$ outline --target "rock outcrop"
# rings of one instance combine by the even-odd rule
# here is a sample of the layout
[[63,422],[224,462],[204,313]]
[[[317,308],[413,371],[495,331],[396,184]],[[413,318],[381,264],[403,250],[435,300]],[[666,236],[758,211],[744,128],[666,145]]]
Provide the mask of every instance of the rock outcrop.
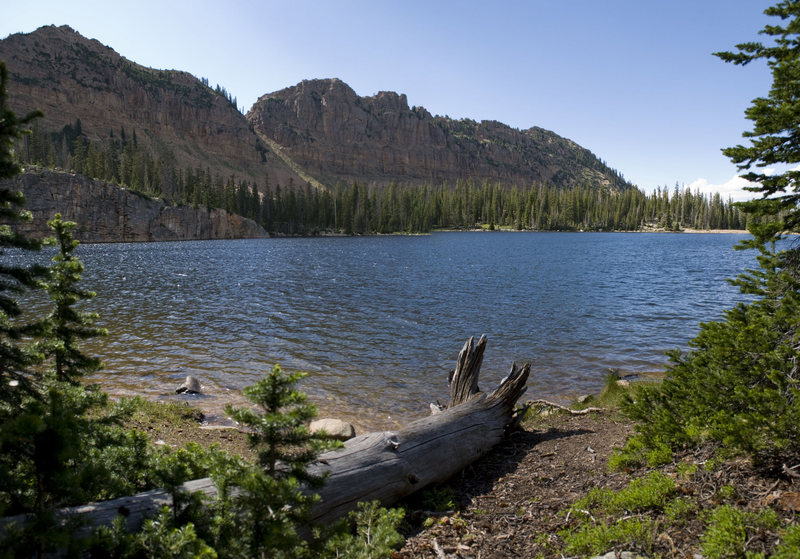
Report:
[[[231,95],[186,72],[148,68],[129,61],[98,41],[86,38],[67,26],[46,26],[28,34],[17,33],[0,41],[0,58],[8,65],[10,109],[21,115],[40,108],[45,116],[35,122],[39,132],[19,148],[35,153],[30,144],[45,145],[47,133],[62,140],[30,160],[68,168],[72,165],[76,142],[67,138],[67,131],[91,144],[84,155],[86,165],[73,168],[87,170],[90,160],[121,163],[107,146],[133,144],[153,163],[132,182],[106,164],[106,174],[91,174],[131,184],[174,200],[203,199],[186,197],[185,177],[203,174],[221,181],[248,181],[264,194],[266,186],[331,188],[339,181],[381,186],[394,182],[407,185],[454,184],[461,179],[499,183],[506,186],[540,184],[561,188],[582,187],[622,190],[633,187],[622,176],[576,143],[541,128],[519,130],[495,121],[456,120],[432,115],[422,107],[409,107],[406,95],[384,91],[370,97],[361,97],[339,79],[310,80],[261,97],[245,116],[240,113]],[[206,212],[144,200],[118,188],[76,178],[48,177],[60,190],[33,186],[37,179],[25,177],[30,207],[50,211],[55,201],[38,195],[59,196],[58,204],[72,209],[61,213],[82,225],[78,235],[82,240],[164,240],[180,238],[222,238],[261,235],[243,221],[218,211]],[[92,208],[93,195],[76,191],[80,184],[90,185],[105,205]]]
[[244,117],[226,96],[187,72],[147,68],[128,60],[96,40],[86,38],[68,26],[46,26],[27,34],[14,34],[0,41],[0,59],[5,61],[10,76],[9,91],[10,108],[20,115],[39,108],[45,115],[36,125],[50,131],[58,131],[80,119],[83,133],[91,140],[101,140],[125,130],[147,146],[156,158],[175,162],[179,168],[199,168],[226,178],[232,175],[262,185],[266,179],[286,185],[290,178],[299,184],[304,184],[255,134]]
[[262,96],[246,115],[255,130],[277,142],[294,161],[307,172],[329,185],[339,180],[382,185],[394,181],[413,184],[455,182],[460,178],[522,185],[545,183],[560,187],[588,186],[618,190],[632,187],[618,173],[608,167],[586,149],[552,132],[537,127],[521,131],[495,121],[454,120],[446,117],[435,117],[422,107],[409,108],[406,96],[391,92],[381,92],[371,97],[359,97],[348,85],[337,79],[304,81],[293,87]]
[[80,242],[116,242],[171,241],[202,239],[226,239],[267,237],[266,231],[253,221],[218,209],[194,208],[187,206],[172,206],[159,199],[151,199],[109,183],[67,173],[33,169],[25,172],[10,180],[0,182],[0,188],[11,188],[22,191],[27,200],[26,208],[33,214],[33,220],[17,227],[21,232],[40,238],[52,234],[46,223],[56,213],[61,213],[63,218],[78,223],[73,234]]

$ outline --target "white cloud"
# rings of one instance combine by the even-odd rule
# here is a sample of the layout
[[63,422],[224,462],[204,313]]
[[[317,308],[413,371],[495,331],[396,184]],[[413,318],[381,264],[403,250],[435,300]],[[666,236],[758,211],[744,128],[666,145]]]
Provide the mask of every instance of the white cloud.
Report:
[[698,189],[701,193],[709,195],[719,192],[722,199],[727,201],[729,197],[735,202],[749,200],[758,197],[758,193],[743,190],[745,186],[755,186],[755,183],[746,180],[737,175],[735,175],[726,182],[721,184],[711,184],[704,178],[699,178],[692,182],[689,187],[693,193]]
[[[734,202],[751,200],[760,197],[761,193],[744,190],[744,186],[757,186],[758,184],[746,180],[737,175],[735,175],[726,182],[721,184],[710,184],[705,178],[699,178],[689,185],[692,192],[698,190],[702,193],[710,195],[719,192],[723,200],[727,200],[730,197]],[[765,175],[770,176],[778,172],[795,171],[800,171],[800,165],[791,168],[787,167],[781,169],[769,168],[765,168],[759,171]]]

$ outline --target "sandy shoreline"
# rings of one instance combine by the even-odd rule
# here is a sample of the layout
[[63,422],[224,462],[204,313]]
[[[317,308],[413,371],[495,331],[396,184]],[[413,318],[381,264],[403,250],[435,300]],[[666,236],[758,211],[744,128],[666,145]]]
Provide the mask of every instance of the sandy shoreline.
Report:
[[[317,418],[334,418],[350,423],[355,427],[357,434],[400,429],[410,422],[430,416],[430,407],[421,403],[418,409],[402,412],[394,412],[378,405],[355,408],[343,399],[331,395],[327,396],[311,395],[307,394],[309,403],[317,407]],[[191,406],[204,414],[206,425],[226,427],[234,426],[234,422],[225,414],[225,406],[229,404],[235,407],[247,407],[253,405],[242,392],[233,390],[219,391],[206,385],[202,394],[184,394],[164,393],[156,396],[150,395],[142,395],[147,399],[165,402],[181,403]],[[525,401],[542,398],[555,403],[568,406],[586,396],[599,394],[602,388],[601,381],[595,391],[574,390],[558,394],[534,394],[528,391],[518,404],[522,405]],[[620,371],[618,376],[622,382],[659,381],[665,376],[665,371],[633,372]],[[123,396],[118,393],[111,396],[116,397]],[[298,388],[303,391],[302,382]],[[128,398],[133,394],[125,394]]]

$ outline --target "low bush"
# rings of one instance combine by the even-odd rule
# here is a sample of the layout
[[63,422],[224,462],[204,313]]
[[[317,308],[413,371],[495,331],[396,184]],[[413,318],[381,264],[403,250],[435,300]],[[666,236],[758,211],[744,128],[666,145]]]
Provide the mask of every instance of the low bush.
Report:
[[651,472],[648,476],[634,480],[625,488],[617,492],[607,489],[593,489],[584,497],[576,501],[568,510],[568,516],[573,520],[573,525],[559,533],[565,542],[564,551],[570,554],[597,554],[604,553],[622,544],[647,552],[653,547],[655,522],[649,513],[659,513],[669,506],[669,499],[676,491],[675,484],[671,478],[659,472]]
[[713,440],[729,452],[750,456],[756,464],[768,471],[778,471],[783,464],[800,464],[800,370],[798,366],[800,334],[800,288],[792,255],[763,249],[760,257],[761,271],[748,273],[737,281],[744,291],[759,296],[755,301],[740,304],[725,313],[724,321],[701,324],[701,332],[690,344],[691,352],[671,351],[667,376],[660,385],[641,387],[623,401],[622,410],[638,422],[636,437],[626,445],[624,456],[631,461],[641,461],[648,453],[663,447],[678,449]]

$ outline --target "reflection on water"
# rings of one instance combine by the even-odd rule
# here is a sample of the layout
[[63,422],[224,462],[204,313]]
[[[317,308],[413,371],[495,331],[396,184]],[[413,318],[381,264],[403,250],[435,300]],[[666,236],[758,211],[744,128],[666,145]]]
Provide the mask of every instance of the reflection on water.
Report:
[[426,413],[430,401],[447,399],[446,376],[466,338],[484,333],[490,338],[483,366],[483,388],[490,387],[505,375],[513,361],[533,363],[528,396],[549,397],[596,391],[609,367],[638,372],[664,367],[664,350],[685,345],[698,331],[698,322],[717,319],[742,296],[724,281],[754,263],[754,255],[731,250],[741,235],[514,233],[439,233],[431,236],[279,239],[143,244],[82,245],[77,252],[86,265],[85,284],[98,293],[91,305],[111,335],[91,342],[90,351],[103,357],[107,368],[93,377],[114,395],[140,394],[155,398],[170,394],[188,373],[200,378],[209,395],[198,403],[217,414],[227,402],[242,402],[240,391],[277,363],[286,369],[308,371],[302,387],[325,413],[348,417],[365,427],[391,426]]

